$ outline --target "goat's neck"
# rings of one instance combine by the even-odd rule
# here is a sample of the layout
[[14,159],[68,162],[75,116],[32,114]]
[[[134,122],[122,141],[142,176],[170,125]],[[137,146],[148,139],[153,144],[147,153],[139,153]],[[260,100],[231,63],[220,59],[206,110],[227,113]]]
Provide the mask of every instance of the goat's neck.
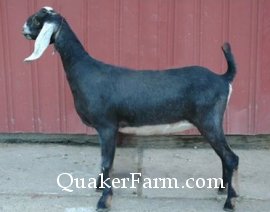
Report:
[[71,29],[66,21],[62,21],[64,22],[60,25],[59,30],[55,39],[55,44],[54,44],[56,49],[59,53],[61,57],[63,64],[63,65],[65,69],[67,73],[71,67],[76,63],[80,61],[87,53],[82,45],[74,33]]

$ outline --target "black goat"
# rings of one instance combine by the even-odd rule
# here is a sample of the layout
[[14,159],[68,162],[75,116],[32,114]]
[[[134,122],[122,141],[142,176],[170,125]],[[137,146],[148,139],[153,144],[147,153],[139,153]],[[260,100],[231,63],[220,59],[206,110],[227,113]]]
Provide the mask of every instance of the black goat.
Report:
[[[60,54],[66,74],[74,99],[76,109],[80,117],[85,124],[93,127],[97,130],[100,139],[102,158],[102,172],[105,179],[109,178],[109,174],[113,163],[118,132],[140,134],[161,134],[172,133],[188,127],[195,126],[211,145],[222,161],[223,173],[223,182],[227,187],[228,191],[224,209],[229,210],[234,209],[233,200],[237,195],[232,185],[233,174],[238,168],[239,157],[231,149],[227,143],[223,130],[223,116],[231,91],[231,84],[236,73],[236,68],[229,44],[225,43],[222,48],[228,65],[227,73],[218,75],[203,67],[197,66],[170,69],[165,71],[136,71],[103,63],[89,56],[64,18],[50,7],[44,7],[40,11],[29,17],[23,28],[23,34],[27,39],[36,40],[34,52],[24,61],[32,61],[39,58],[48,46],[53,43],[56,49]],[[98,211],[107,210],[110,206],[109,202],[113,193],[111,188],[105,187],[97,205]],[[220,186],[219,191],[225,191]]]

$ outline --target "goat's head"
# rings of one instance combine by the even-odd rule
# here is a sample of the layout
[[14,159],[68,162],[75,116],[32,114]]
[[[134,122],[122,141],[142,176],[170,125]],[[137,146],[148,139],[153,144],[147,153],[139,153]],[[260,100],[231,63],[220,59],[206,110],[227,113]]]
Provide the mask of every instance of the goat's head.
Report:
[[41,57],[41,56],[49,45],[49,44],[53,43],[63,20],[63,18],[51,8],[49,7],[44,7],[36,13],[29,17],[23,27],[23,34],[27,39],[32,40],[36,40],[34,50],[32,54],[23,61],[29,62],[37,59]]

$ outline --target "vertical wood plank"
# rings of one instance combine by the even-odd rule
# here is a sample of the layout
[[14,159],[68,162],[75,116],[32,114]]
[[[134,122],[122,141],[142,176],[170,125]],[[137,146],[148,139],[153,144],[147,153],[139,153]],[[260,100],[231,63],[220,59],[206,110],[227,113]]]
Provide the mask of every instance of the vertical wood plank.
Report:
[[22,23],[17,20],[25,20],[28,12],[25,6],[20,10],[20,13],[17,13],[17,6],[18,2],[13,0],[8,1],[2,1],[2,8],[3,18],[2,22],[4,41],[2,45],[5,50],[5,59],[7,78],[8,90],[7,90],[9,98],[8,100],[10,115],[10,125],[12,132],[34,131],[33,110],[32,88],[31,83],[31,73],[29,68],[23,63],[23,59],[22,55],[26,55],[28,49],[27,45],[21,46],[21,43],[25,42],[25,40],[21,35]]
[[[219,46],[225,41],[230,41],[237,63],[238,73],[233,85],[233,93],[225,117],[225,127],[227,133],[236,134],[270,133],[270,88],[269,84],[270,78],[269,66],[270,44],[270,3],[266,1],[240,0],[169,0],[165,1],[161,0],[80,0],[76,1],[70,0],[2,0],[0,4],[1,19],[0,38],[0,43],[3,47],[0,51],[0,132],[30,132],[53,133],[96,133],[93,129],[85,127],[81,122],[74,108],[73,99],[68,86],[60,58],[58,54],[52,55],[53,47],[48,48],[40,60],[31,64],[25,64],[21,61],[33,50],[34,42],[27,42],[20,33],[23,23],[28,16],[44,6],[51,6],[65,16],[74,31],[90,54],[96,58],[108,63],[117,64],[131,68],[148,69],[163,69],[191,65],[203,65],[218,73],[222,73],[226,70],[227,66]],[[193,134],[197,131],[189,131],[185,134]]]
[[257,59],[258,60],[257,67],[257,81],[256,86],[257,90],[256,95],[256,125],[255,130],[256,128],[256,133],[267,134],[269,133],[270,123],[270,92],[270,70],[269,72],[270,62],[269,58],[270,52],[270,17],[269,13],[270,9],[270,1],[259,1],[259,21],[258,30],[259,34],[258,41],[259,45]]

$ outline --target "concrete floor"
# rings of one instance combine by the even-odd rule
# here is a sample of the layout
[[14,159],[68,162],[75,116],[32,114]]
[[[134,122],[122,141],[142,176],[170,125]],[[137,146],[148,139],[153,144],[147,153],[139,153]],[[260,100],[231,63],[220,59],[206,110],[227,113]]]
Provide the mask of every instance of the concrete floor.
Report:
[[[74,177],[87,179],[96,177],[99,172],[100,158],[100,147],[81,145],[41,144],[10,144],[0,143],[0,211],[9,212],[37,212],[41,211],[56,212],[89,212],[94,211],[100,194],[89,188],[79,189],[72,185],[71,187],[74,191],[70,193],[62,190],[57,184],[57,176],[62,173],[70,173]],[[221,177],[221,167],[220,160],[211,149],[158,149],[118,148],[114,164],[113,176],[119,178],[129,178],[131,173],[142,172],[143,179],[148,178],[164,178],[168,177],[175,178],[181,183],[190,178],[204,178]],[[140,184],[133,188],[114,189],[114,194],[111,211],[177,211],[191,212],[222,211],[226,195],[217,195],[216,189],[202,188],[189,189],[180,187],[180,189],[172,188],[144,188]],[[238,179],[240,195],[237,201],[236,211],[251,212],[258,211],[270,212],[270,170],[269,166],[270,158],[270,150],[246,150],[234,149],[240,158],[239,174]],[[63,179],[62,183],[66,185],[67,179]]]

